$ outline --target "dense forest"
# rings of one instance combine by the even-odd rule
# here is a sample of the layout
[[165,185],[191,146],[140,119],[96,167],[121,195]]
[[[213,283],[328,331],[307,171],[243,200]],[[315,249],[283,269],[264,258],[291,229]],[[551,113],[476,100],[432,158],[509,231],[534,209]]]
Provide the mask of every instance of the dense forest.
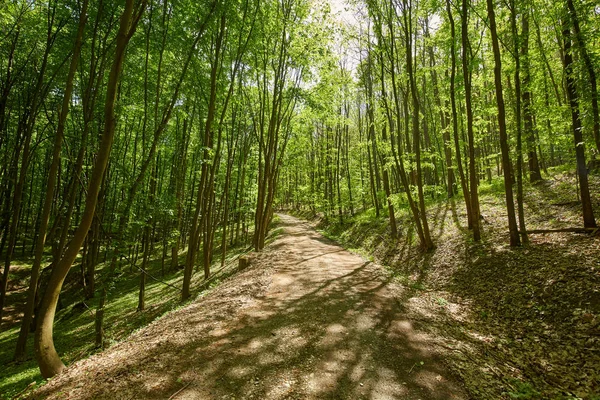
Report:
[[[170,307],[193,300],[232,259],[251,250],[260,253],[268,244],[269,231],[278,210],[320,218],[340,229],[361,220],[382,221],[379,242],[398,243],[406,238],[421,256],[433,253],[443,239],[431,233],[436,223],[431,211],[443,203],[463,207],[456,223],[466,226],[465,240],[474,245],[498,240],[508,247],[528,247],[535,235],[583,235],[597,249],[598,174],[600,170],[600,114],[597,83],[600,70],[600,6],[590,0],[373,0],[326,3],[302,0],[167,1],[151,0],[19,0],[0,3],[0,255],[3,263],[0,296],[3,360],[10,361],[15,375],[36,364],[45,379],[64,371],[61,355],[72,338],[55,335],[57,313],[77,307],[85,319],[86,351],[68,356],[70,362],[110,344],[105,334],[119,314],[107,318],[106,310],[120,303],[126,286],[131,298],[124,307],[138,316],[152,309],[156,294],[148,293],[149,284],[169,289]],[[548,205],[528,206],[525,198],[560,173],[568,177],[566,202],[576,217],[556,224],[543,220]],[[481,196],[491,190],[500,197],[500,205],[488,209]],[[599,377],[589,373],[581,382],[600,391]],[[167,310],[157,308],[145,324]]]

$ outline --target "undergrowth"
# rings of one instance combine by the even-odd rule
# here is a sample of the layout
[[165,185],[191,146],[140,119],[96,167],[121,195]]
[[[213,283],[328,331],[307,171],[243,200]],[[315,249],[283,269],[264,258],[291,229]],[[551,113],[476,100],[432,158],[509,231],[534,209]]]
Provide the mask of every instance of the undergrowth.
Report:
[[[445,313],[443,322],[429,321],[428,329],[443,337],[457,349],[448,356],[448,362],[461,377],[473,397],[485,399],[597,399],[600,387],[600,238],[566,232],[531,236],[529,244],[514,248],[510,248],[502,177],[498,177],[489,182],[482,182],[480,188],[482,240],[475,243],[467,226],[464,201],[459,194],[452,199],[429,200],[427,208],[429,225],[436,248],[429,252],[421,252],[407,207],[395,210],[400,234],[395,240],[390,237],[388,217],[383,210],[378,218],[372,208],[352,215],[320,215],[305,209],[290,210],[292,214],[312,221],[323,234],[345,246],[388,266],[395,278],[417,296],[427,294]],[[524,207],[528,229],[549,229],[582,226],[581,210],[573,168],[563,166],[551,170],[545,181],[525,185]],[[600,212],[600,176],[589,176],[595,212]]]
[[[190,303],[193,299],[183,303],[180,300],[183,276],[182,269],[186,254],[181,252],[177,269],[173,270],[169,268],[170,258],[166,259],[165,274],[163,275],[162,257],[158,255],[149,261],[148,274],[146,281],[146,309],[142,312],[136,312],[137,306],[140,274],[138,268],[123,260],[114,285],[110,290],[105,312],[104,328],[105,334],[104,348],[112,346],[153,321]],[[94,327],[95,313],[99,295],[92,299],[86,301],[80,282],[81,271],[78,259],[66,278],[55,319],[54,332],[54,344],[61,358],[66,365],[87,357],[101,350],[94,345],[95,332]],[[44,383],[33,355],[33,333],[31,333],[27,345],[28,354],[25,362],[17,363],[13,361],[14,350],[19,332],[21,314],[16,310],[12,323],[4,322],[0,337],[0,398],[9,399],[34,389]],[[244,246],[239,246],[229,249],[224,270],[220,269],[220,253],[216,250],[212,270],[212,277],[205,282],[201,273],[195,273],[192,282],[192,288],[197,296],[202,296],[235,271],[237,257],[248,249]],[[11,289],[7,301],[10,306],[24,302],[32,260],[28,258],[24,258],[13,264],[11,271]],[[108,261],[97,266],[97,279],[101,279],[107,269]],[[142,263],[140,256],[136,264]]]

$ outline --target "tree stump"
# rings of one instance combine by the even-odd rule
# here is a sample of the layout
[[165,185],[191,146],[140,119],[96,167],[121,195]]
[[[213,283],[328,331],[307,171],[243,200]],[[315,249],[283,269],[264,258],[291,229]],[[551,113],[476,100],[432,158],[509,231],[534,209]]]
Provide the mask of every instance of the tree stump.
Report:
[[240,256],[238,260],[238,270],[241,271],[245,269],[249,266],[251,265],[252,259],[253,258],[251,254],[245,254],[247,255]]

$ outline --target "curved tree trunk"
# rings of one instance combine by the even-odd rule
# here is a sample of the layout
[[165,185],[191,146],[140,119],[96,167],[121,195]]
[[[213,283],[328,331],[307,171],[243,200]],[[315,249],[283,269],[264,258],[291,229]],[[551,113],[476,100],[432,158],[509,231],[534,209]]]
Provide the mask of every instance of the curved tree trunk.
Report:
[[145,0],[140,3],[139,12],[134,19],[133,15],[134,7],[134,0],[126,0],[125,8],[121,16],[119,30],[117,35],[115,55],[107,86],[106,99],[104,110],[104,128],[102,138],[92,172],[85,201],[85,207],[81,221],[63,255],[53,269],[41,306],[39,316],[39,325],[36,331],[34,344],[36,358],[43,377],[49,378],[63,371],[65,367],[60,358],[54,346],[53,335],[53,326],[56,307],[63,283],[84,241],[93,219],[98,199],[99,192],[110,154],[116,125],[116,119],[114,110],[117,96],[117,87],[125,56],[125,50],[145,7]]
[[26,345],[34,309],[36,292],[41,264],[46,238],[47,229],[50,217],[57,177],[57,173],[60,162],[60,155],[64,133],[73,87],[73,82],[79,59],[79,55],[83,38],[84,29],[87,18],[87,14],[88,0],[84,0],[81,7],[78,29],[73,53],[67,78],[66,87],[61,108],[55,140],[52,155],[52,161],[48,172],[47,183],[47,188],[44,201],[35,251],[34,261],[32,269],[24,315],[21,325],[15,353],[15,360],[21,360],[25,357]]

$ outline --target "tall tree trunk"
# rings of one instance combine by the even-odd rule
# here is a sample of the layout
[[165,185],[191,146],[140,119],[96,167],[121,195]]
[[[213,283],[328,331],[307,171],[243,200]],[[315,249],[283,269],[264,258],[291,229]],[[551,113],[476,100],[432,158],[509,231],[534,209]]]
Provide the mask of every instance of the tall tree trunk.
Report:
[[473,232],[473,237],[475,241],[481,240],[480,215],[480,210],[478,192],[478,178],[475,154],[475,142],[473,126],[473,114],[471,101],[472,91],[471,80],[472,76],[470,64],[470,44],[468,36],[468,16],[469,0],[462,0],[462,7],[461,30],[463,75],[465,88],[465,99],[467,122],[467,134],[468,140],[469,162],[470,198],[470,209],[472,214],[471,225]]
[[421,221],[423,233],[423,240],[422,245],[425,250],[431,250],[434,246],[430,235],[426,211],[423,188],[423,181],[421,163],[420,122],[420,105],[418,97],[415,74],[413,70],[413,40],[411,4],[405,2],[403,11],[404,21],[404,30],[406,45],[406,66],[409,78],[409,89],[411,94],[413,107],[412,112],[413,147],[415,155],[417,192],[419,201],[419,214]]
[[145,310],[145,294],[146,278],[150,254],[151,254],[153,238],[152,233],[152,226],[154,222],[153,214],[154,210],[154,201],[156,194],[157,187],[158,171],[160,160],[160,150],[157,154],[154,167],[150,179],[150,187],[147,210],[149,208],[149,216],[146,222],[146,226],[144,228],[143,240],[144,246],[143,251],[142,264],[140,272],[140,279],[138,301],[137,311],[141,312]]
[[[405,95],[405,104],[401,105],[396,76],[396,48],[394,32],[391,15],[386,18],[390,35],[390,40],[389,53],[390,67],[391,87],[394,99],[394,106],[396,117],[397,134],[398,144],[396,164],[399,170],[400,180],[404,189],[415,224],[420,243],[426,249],[426,241],[418,206],[413,198],[410,180],[404,165],[404,156],[403,145],[400,139],[402,128],[402,119],[403,108],[406,112],[407,104],[407,100]],[[391,114],[388,110],[388,120],[391,127],[392,125],[392,119]],[[409,126],[407,117],[405,120],[405,126]],[[391,137],[394,130],[390,128]],[[389,8],[391,14],[392,7]],[[384,102],[384,106],[388,103]]]
[[[187,169],[187,155],[190,135],[188,131],[188,118],[184,119],[182,131],[178,162],[175,173],[175,186],[176,218],[175,224],[177,231],[177,237],[173,239],[174,241],[171,250],[171,270],[175,270],[178,265],[178,258],[181,241],[181,233],[183,229],[183,209],[185,194],[185,177]],[[195,113],[195,106],[191,118],[192,121]]]
[[200,212],[205,210],[205,206],[208,201],[207,183],[209,171],[210,151],[213,145],[213,131],[212,127],[215,115],[216,105],[216,96],[217,74],[219,65],[222,35],[220,34],[216,37],[215,52],[210,78],[210,94],[209,98],[208,111],[204,128],[203,147],[203,159],[200,182],[198,189],[195,211],[190,229],[188,251],[184,272],[184,277],[182,291],[182,302],[190,297],[190,287],[193,270],[196,260],[196,253],[199,246],[200,235],[205,224],[205,212],[200,217]]
[[80,12],[77,35],[75,41],[68,74],[55,138],[52,153],[52,161],[48,172],[46,184],[47,189],[44,200],[36,246],[27,296],[27,300],[18,339],[14,359],[21,362],[25,358],[27,340],[32,320],[39,275],[46,237],[55,190],[57,173],[60,165],[60,155],[66,122],[70,104],[74,78],[77,68],[84,30],[87,17],[88,0],[83,0]]
[[532,183],[542,180],[540,167],[536,150],[536,141],[534,129],[533,104],[531,85],[530,65],[529,58],[529,15],[530,11],[528,6],[523,13],[522,17],[521,60],[521,65],[523,89],[522,94],[523,111],[524,131],[527,144],[529,175],[530,182]]
[[577,170],[579,181],[584,227],[589,228],[597,227],[594,215],[589,191],[588,174],[585,158],[585,151],[579,107],[579,102],[573,68],[573,61],[571,41],[571,33],[569,21],[566,18],[563,23],[564,59],[563,58],[567,87],[567,95],[571,111],[572,125],[577,166]]
[[85,207],[81,221],[62,257],[54,267],[43,299],[39,314],[39,325],[36,330],[35,339],[35,354],[43,377],[49,378],[63,371],[65,367],[54,347],[53,334],[54,317],[58,300],[63,282],[77,255],[91,225],[98,199],[98,195],[110,154],[116,125],[115,108],[117,88],[123,65],[127,44],[133,34],[146,5],[145,0],[141,0],[136,17],[134,17],[134,0],[126,0],[125,8],[121,16],[119,30],[117,36],[115,54],[107,85],[106,100],[104,110],[104,128],[101,142],[91,175],[85,202]]
[[456,42],[455,25],[451,9],[451,4],[450,0],[446,0],[446,8],[451,30],[451,63],[450,86],[450,95],[452,119],[452,128],[454,143],[456,158],[456,165],[459,177],[461,188],[465,202],[467,214],[467,224],[469,228],[472,228],[473,215],[467,182],[463,168],[460,147],[458,128],[458,115],[456,101],[456,90],[455,86],[456,76]]
[[449,118],[446,110],[442,107],[442,103],[439,89],[437,73],[434,68],[435,64],[435,60],[433,46],[429,46],[429,53],[432,81],[436,105],[439,110],[442,135],[443,145],[443,150],[446,172],[447,194],[448,198],[454,197],[454,189],[455,181],[454,170],[452,166],[452,147],[450,135]]
[[373,53],[370,49],[370,44],[369,49],[367,68],[365,79],[367,87],[367,96],[368,96],[366,108],[368,125],[367,133],[367,137],[369,141],[368,153],[369,171],[370,173],[371,189],[376,210],[376,216],[379,217],[380,213],[380,207],[378,195],[379,188],[378,183],[380,179],[377,158],[378,160],[378,153],[375,126],[373,85],[372,78],[373,71],[372,70],[372,61]]
[[[390,223],[391,233],[392,238],[396,238],[398,234],[394,208],[391,197],[391,193],[388,169],[386,166],[386,159],[387,154],[385,154],[383,158],[383,182],[387,200]],[[385,78],[383,57],[382,55],[380,60],[381,68],[381,83],[382,97],[387,111],[388,106],[386,89],[385,84]],[[387,131],[384,123],[382,130],[382,139],[384,143],[387,142]],[[388,118],[388,122],[390,125],[390,134],[392,134],[393,124],[389,111],[387,112]]]
[[519,220],[519,227],[521,234],[521,239],[523,243],[528,243],[528,236],[526,232],[523,198],[523,162],[522,139],[522,106],[521,102],[522,98],[521,81],[521,64],[519,42],[520,40],[516,21],[517,13],[515,1],[511,0],[511,28],[514,46],[513,48],[515,63],[515,113],[517,140],[516,148],[517,156],[517,212]]
[[515,213],[511,173],[511,165],[507,131],[506,126],[505,107],[502,89],[502,74],[501,57],[499,43],[496,26],[494,4],[493,0],[487,0],[487,9],[495,63],[494,68],[496,98],[498,114],[498,124],[502,157],[502,165],[504,176],[504,182],[506,199],[510,241],[510,246],[520,246],[520,240]]
[[[17,131],[17,137],[22,137],[23,142],[21,160],[21,166],[13,195],[12,208],[12,216],[10,226],[8,230],[8,247],[5,256],[5,261],[2,279],[0,289],[0,322],[2,321],[10,268],[11,263],[18,235],[17,229],[21,211],[23,191],[30,161],[30,148],[33,132],[39,109],[47,92],[44,88],[44,81],[49,59],[50,53],[57,35],[60,29],[53,33],[57,3],[52,6],[48,5],[48,21],[45,47],[40,68],[37,74],[36,84],[31,95],[31,99],[25,110]],[[19,150],[16,150],[15,163],[19,157]]]
[[597,152],[600,153],[600,114],[598,102],[597,75],[592,60],[588,52],[586,41],[580,29],[579,20],[573,0],[566,0],[568,12],[572,26],[573,32],[579,53],[583,61],[589,77],[591,101],[592,105],[593,129],[593,133]]

